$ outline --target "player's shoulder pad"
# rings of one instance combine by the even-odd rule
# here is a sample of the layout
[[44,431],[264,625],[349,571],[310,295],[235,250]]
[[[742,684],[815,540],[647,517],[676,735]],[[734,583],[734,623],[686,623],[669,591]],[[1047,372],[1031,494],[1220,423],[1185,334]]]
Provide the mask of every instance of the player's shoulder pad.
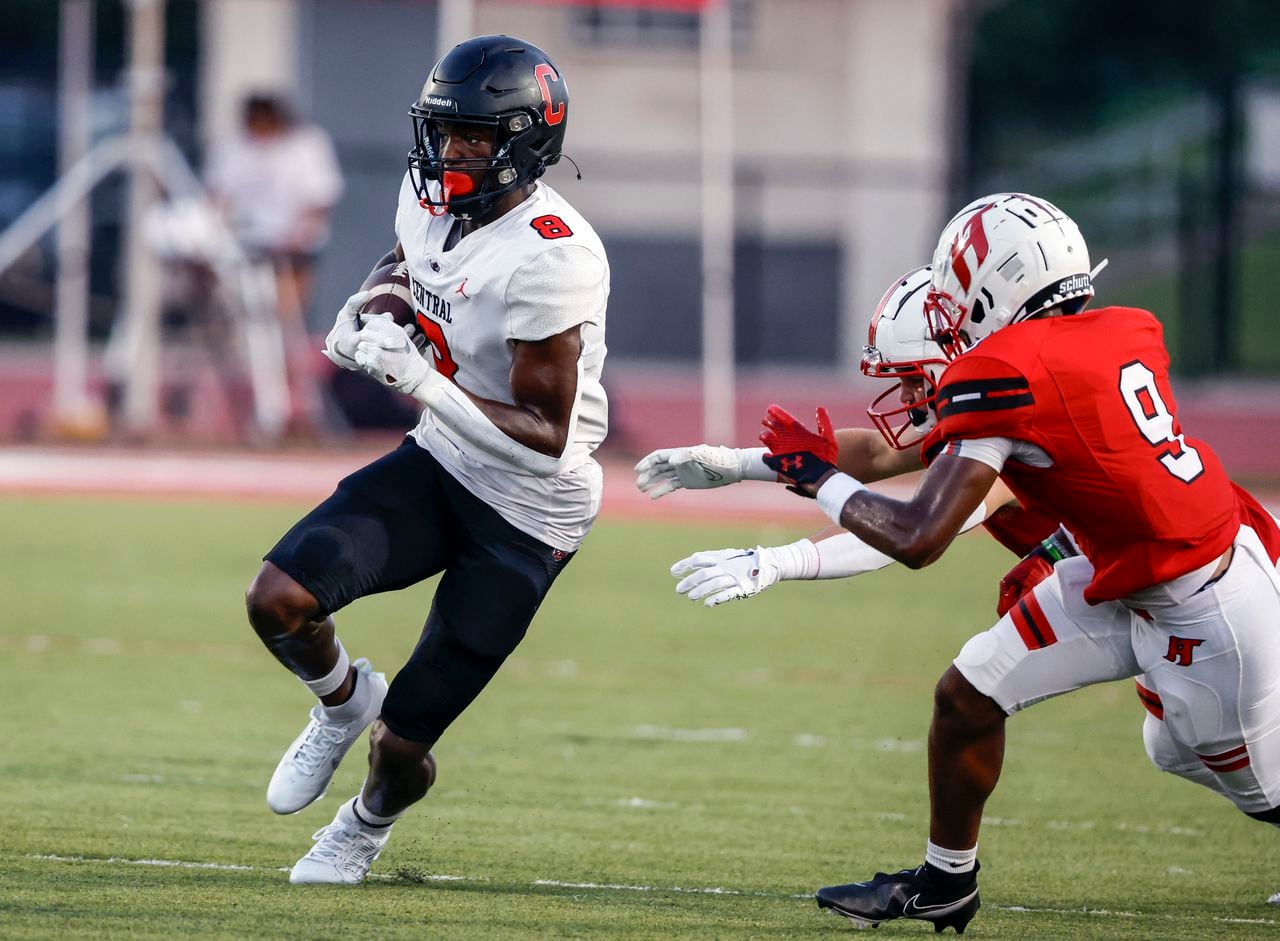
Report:
[[586,245],[569,243],[555,245],[539,252],[514,271],[508,280],[504,298],[508,308],[511,338],[535,342],[583,323],[603,323],[609,290],[608,264]]
[[406,170],[398,194],[394,222],[394,228],[397,239],[401,238],[401,230],[406,214],[419,207],[418,198],[410,173]]
[[1155,314],[1147,309],[1131,307],[1115,306],[1096,309],[1093,313],[1104,314],[1109,318],[1109,322],[1123,320],[1127,329],[1138,331],[1153,331],[1158,339],[1163,343],[1163,324]]
[[604,260],[606,256],[603,244],[591,224],[564,198],[544,182],[540,182],[536,204],[530,207],[528,225],[532,237],[548,246],[574,244],[585,246]]

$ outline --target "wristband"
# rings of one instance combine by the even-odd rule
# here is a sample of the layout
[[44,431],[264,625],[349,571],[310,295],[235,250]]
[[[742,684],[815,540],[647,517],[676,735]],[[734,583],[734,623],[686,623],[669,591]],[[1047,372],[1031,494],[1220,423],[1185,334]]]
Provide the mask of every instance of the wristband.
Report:
[[840,518],[844,505],[852,495],[867,488],[860,481],[844,473],[837,472],[823,484],[817,493],[817,503],[824,513],[838,525],[841,525]]
[[768,559],[779,569],[779,581],[800,579],[805,580],[815,578],[820,568],[819,553],[814,543],[808,539],[802,539],[794,543],[770,548],[756,547],[763,559],[765,553],[769,553]]
[[1065,559],[1079,554],[1078,548],[1070,534],[1063,526],[1059,525],[1058,529],[1048,537],[1042,541],[1041,546],[1050,557],[1054,564]]
[[749,480],[773,482],[777,481],[777,473],[763,462],[763,458],[768,452],[768,448],[757,447],[751,448],[735,449],[739,461],[742,480]]

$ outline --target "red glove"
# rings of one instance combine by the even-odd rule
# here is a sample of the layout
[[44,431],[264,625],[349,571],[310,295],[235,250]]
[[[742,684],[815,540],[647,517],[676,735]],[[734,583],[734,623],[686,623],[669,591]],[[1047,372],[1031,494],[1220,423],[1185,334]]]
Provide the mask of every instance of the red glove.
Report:
[[1079,554],[1061,528],[1041,542],[1017,563],[1000,581],[996,613],[1002,617],[1039,584],[1051,574],[1057,561]]
[[838,455],[838,447],[827,409],[820,407],[816,410],[817,434],[810,431],[799,421],[778,405],[770,405],[761,423],[766,429],[759,438],[771,452],[764,457],[765,464],[777,472],[779,476],[794,485],[814,484],[830,470],[834,469]]

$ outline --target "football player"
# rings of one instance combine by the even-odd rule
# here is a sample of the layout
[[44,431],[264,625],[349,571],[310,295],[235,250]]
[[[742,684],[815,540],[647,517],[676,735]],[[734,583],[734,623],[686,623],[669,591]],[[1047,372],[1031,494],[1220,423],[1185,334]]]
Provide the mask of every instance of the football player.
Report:
[[[549,588],[579,547],[599,509],[603,474],[591,454],[607,433],[607,404],[601,381],[609,269],[603,246],[588,222],[539,178],[561,156],[569,102],[565,78],[544,51],[509,36],[483,36],[459,44],[435,65],[410,113],[415,137],[395,216],[396,245],[379,265],[403,259],[411,276],[418,325],[429,344],[426,358],[393,320],[358,315],[364,294],[347,301],[326,340],[325,353],[340,368],[358,370],[416,400],[423,408],[419,422],[400,447],[342,480],[333,494],[296,524],[269,553],[247,593],[249,620],[268,649],[318,697],[308,724],[284,754],[268,786],[267,803],[277,814],[296,813],[322,796],[344,754],[370,724],[369,774],[359,794],[346,799],[289,876],[293,883],[359,883],[381,851],[396,820],[431,787],[436,773],[431,747],[490,680],[522,638]],[[412,585],[443,571],[417,647],[389,685],[364,659],[352,661],[335,633],[333,614],[359,597]]]
[[1048,201],[1023,194],[995,194],[968,205],[947,225],[938,243],[926,306],[931,329],[949,360],[935,395],[938,421],[921,444],[928,469],[910,501],[879,496],[838,467],[838,443],[821,408],[817,434],[774,405],[765,418],[766,465],[819,504],[832,520],[903,564],[921,568],[938,558],[999,476],[1025,506],[1063,521],[1082,553],[1062,561],[991,628],[967,642],[937,685],[929,740],[930,830],[923,866],[819,890],[818,903],[865,925],[906,916],[962,931],[979,907],[977,844],[982,807],[1000,777],[1007,716],[1045,699],[1100,682],[1142,675],[1153,719],[1144,730],[1150,756],[1160,767],[1218,791],[1251,817],[1280,826],[1280,701],[1273,693],[1280,667],[1280,574],[1280,528],[1249,494],[1230,482],[1210,447],[1184,434],[1177,420],[1160,323],[1145,310],[1115,307],[1084,311],[1093,291],[1087,246],[1073,221]]
[[[936,420],[933,403],[937,380],[948,361],[930,335],[923,308],[932,270],[927,265],[902,275],[883,295],[872,318],[861,365],[864,375],[892,380],[894,385],[875,399],[867,411],[879,434],[869,429],[840,429],[840,468],[861,479],[876,480],[923,468],[917,444]],[[672,565],[672,575],[681,579],[676,591],[709,607],[755,595],[782,580],[844,578],[883,568],[894,560],[837,525],[785,546],[699,551]],[[1018,556],[1033,554],[1002,581],[998,612],[1011,603],[1010,595],[1027,589],[1031,579],[1042,578],[1055,559],[1074,552],[1067,535],[1057,532],[1057,521],[1019,508],[1005,484],[998,481],[961,530],[981,524],[999,541]],[[706,489],[745,479],[776,480],[777,475],[763,463],[764,448],[745,450],[699,445],[694,447],[655,450],[636,465],[638,487],[656,499],[679,488]]]

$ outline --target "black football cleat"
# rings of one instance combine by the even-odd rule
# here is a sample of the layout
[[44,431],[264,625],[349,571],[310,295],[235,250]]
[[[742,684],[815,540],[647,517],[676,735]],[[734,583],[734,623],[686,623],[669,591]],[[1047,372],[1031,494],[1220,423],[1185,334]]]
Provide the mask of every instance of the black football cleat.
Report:
[[860,928],[873,927],[884,921],[900,918],[909,918],[931,922],[937,934],[952,926],[961,935],[980,907],[980,898],[976,879],[977,867],[967,875],[968,879],[943,874],[941,878],[932,874],[924,864],[915,869],[905,869],[892,874],[878,873],[870,881],[822,888],[815,893],[818,905],[850,919]]

